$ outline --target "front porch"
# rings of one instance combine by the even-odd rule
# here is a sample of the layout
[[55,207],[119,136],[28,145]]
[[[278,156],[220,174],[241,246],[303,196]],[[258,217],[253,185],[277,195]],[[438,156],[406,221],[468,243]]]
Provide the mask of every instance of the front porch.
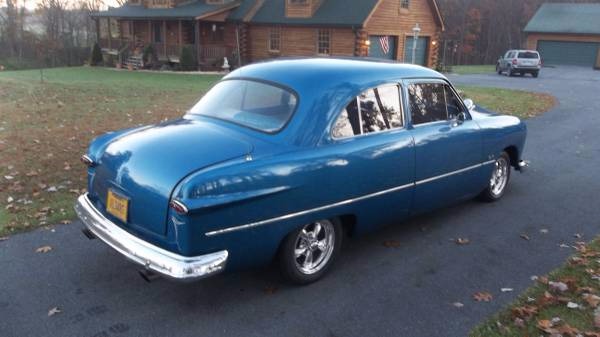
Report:
[[[237,26],[223,22],[207,21],[195,19],[140,19],[105,17],[97,17],[97,24],[98,42],[104,54],[111,55],[118,59],[118,63],[125,64],[131,57],[142,61],[142,65],[153,61],[160,64],[180,64],[182,51],[186,48],[191,49],[197,65],[202,69],[210,70],[220,68],[223,64],[223,59],[227,57],[231,65],[238,65]],[[151,59],[143,59],[141,58],[151,50],[153,51]]]

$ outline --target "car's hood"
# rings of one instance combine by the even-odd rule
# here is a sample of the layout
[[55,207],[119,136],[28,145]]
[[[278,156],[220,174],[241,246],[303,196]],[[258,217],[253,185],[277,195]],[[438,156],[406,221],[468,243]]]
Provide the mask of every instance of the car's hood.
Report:
[[105,206],[108,189],[112,189],[123,196],[130,199],[129,208],[129,219],[127,224],[152,231],[156,234],[165,234],[168,203],[172,192],[177,183],[190,174],[208,166],[246,155],[252,151],[252,145],[229,131],[211,122],[184,119],[172,122],[140,129],[115,138],[106,145],[103,151],[96,160],[95,172],[90,184],[90,194]]

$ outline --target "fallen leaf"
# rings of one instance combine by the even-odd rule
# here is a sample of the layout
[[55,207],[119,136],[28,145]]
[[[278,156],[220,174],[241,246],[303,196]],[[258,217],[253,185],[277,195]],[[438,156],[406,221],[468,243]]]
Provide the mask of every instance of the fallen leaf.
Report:
[[515,289],[511,288],[501,288],[501,290],[500,288],[501,292],[511,292]]
[[594,312],[594,326],[599,329],[600,329],[600,308],[597,308]]
[[8,237],[0,237],[0,241],[3,241],[8,240]]
[[516,307],[511,310],[513,317],[520,318],[527,320],[535,316],[538,312],[538,308],[536,306],[528,305],[524,305],[526,306]]
[[590,307],[595,308],[600,304],[600,297],[592,294],[586,293],[584,293],[582,297],[587,302]]
[[582,237],[582,234],[576,233],[575,235],[574,233],[574,238],[579,239],[583,238]]
[[570,246],[566,244],[562,243],[558,246],[561,248],[570,248]]
[[50,246],[44,246],[40,247],[36,249],[36,253],[47,253],[52,250],[52,247]]
[[461,245],[466,245],[470,243],[470,240],[467,238],[457,238],[455,241],[456,244]]
[[567,285],[568,284],[566,284],[562,282],[557,282],[549,281],[548,284],[551,290],[552,290],[560,292],[564,292],[568,290],[569,289]]
[[548,234],[549,230],[548,232],[548,229],[540,229],[540,233],[544,234]]
[[482,302],[490,302],[493,298],[492,294],[491,294],[488,292],[475,292],[477,293],[473,294],[473,298],[475,301]]
[[580,307],[580,305],[576,303],[572,302],[568,302],[567,305],[568,308],[572,309],[576,309]]
[[277,292],[278,288],[275,286],[267,286],[264,288],[264,292],[269,295],[271,295]]
[[579,336],[579,330],[567,324],[565,324],[557,328],[559,334],[563,336],[567,336],[574,337]]
[[515,317],[513,324],[514,322],[514,325],[520,328],[524,328],[525,326],[525,321],[522,319],[517,317],[516,319]]
[[72,222],[69,220],[61,220],[60,223],[63,224],[69,224]]
[[537,328],[545,332],[550,334],[554,334],[557,333],[557,329],[553,329],[553,325],[551,321],[549,320],[538,320],[537,324]]
[[54,316],[56,314],[61,313],[61,310],[57,307],[55,307],[51,309],[48,312],[48,317]]
[[452,303],[453,306],[457,308],[461,308],[464,307],[464,304],[460,302],[456,302]]
[[400,246],[400,242],[396,240],[387,240],[383,242],[383,246],[387,248],[398,248]]
[[530,237],[526,234],[521,234],[520,237],[525,240],[529,241],[530,239]]

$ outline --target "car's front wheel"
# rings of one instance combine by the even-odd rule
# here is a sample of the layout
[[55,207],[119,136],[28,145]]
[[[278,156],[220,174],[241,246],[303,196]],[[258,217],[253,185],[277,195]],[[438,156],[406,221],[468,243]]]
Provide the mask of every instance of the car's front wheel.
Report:
[[341,246],[343,233],[341,223],[336,219],[324,219],[307,224],[291,233],[285,238],[280,249],[279,256],[280,269],[284,277],[290,281],[299,284],[307,284],[318,280],[328,271],[339,253]]
[[496,160],[494,164],[494,168],[491,175],[487,188],[480,194],[480,198],[485,201],[491,202],[499,200],[504,194],[508,185],[510,178],[511,169],[510,162],[510,158],[506,152],[502,152],[500,156]]
[[497,64],[496,67],[496,71],[498,75],[501,75],[502,74],[502,70],[499,64]]

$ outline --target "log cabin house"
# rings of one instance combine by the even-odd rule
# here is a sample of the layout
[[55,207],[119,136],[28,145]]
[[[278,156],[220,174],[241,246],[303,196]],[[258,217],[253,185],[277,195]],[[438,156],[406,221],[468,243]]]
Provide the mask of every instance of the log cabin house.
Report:
[[[415,63],[431,67],[436,66],[438,43],[444,24],[435,0],[191,0],[130,0],[126,5],[91,14],[97,23],[98,41],[104,53],[119,56],[123,54],[138,57],[143,49],[151,44],[159,62],[179,63],[183,47],[191,48],[201,69],[212,69],[220,67],[225,56],[235,66],[277,57],[316,56],[348,56],[369,57],[411,62],[413,49],[416,44]],[[417,25],[421,29],[415,45],[412,29]]]

